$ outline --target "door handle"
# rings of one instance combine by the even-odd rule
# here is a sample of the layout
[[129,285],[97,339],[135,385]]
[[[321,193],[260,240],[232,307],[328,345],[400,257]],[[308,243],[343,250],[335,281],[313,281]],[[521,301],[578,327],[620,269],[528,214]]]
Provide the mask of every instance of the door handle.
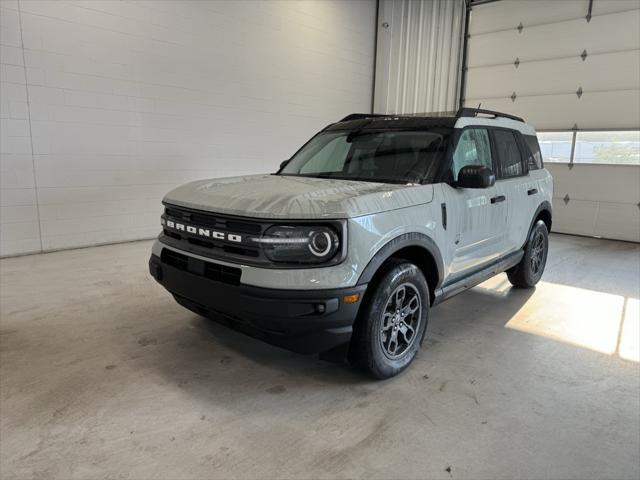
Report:
[[491,204],[494,204],[502,202],[506,200],[506,197],[502,195],[494,197],[491,198]]
[[529,189],[527,192],[528,195],[533,195],[538,193],[538,189],[536,188],[531,188],[533,189]]

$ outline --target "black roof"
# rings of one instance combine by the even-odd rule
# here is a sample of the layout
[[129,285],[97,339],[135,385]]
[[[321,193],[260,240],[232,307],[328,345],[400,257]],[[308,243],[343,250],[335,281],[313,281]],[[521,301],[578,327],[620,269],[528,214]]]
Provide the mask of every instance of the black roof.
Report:
[[432,128],[436,127],[453,128],[457,119],[455,116],[429,117],[382,115],[366,116],[352,119],[342,120],[329,126],[326,130],[334,131],[339,130],[349,130],[364,129],[368,130],[389,129]]
[[415,114],[372,114],[356,113],[348,115],[336,123],[329,126],[326,130],[380,129],[399,128],[399,129],[412,128],[428,128],[439,127],[452,128],[460,117],[476,117],[479,115],[488,116],[492,118],[502,117],[521,122],[525,122],[522,118],[500,112],[475,108],[462,108],[456,112],[442,112]]

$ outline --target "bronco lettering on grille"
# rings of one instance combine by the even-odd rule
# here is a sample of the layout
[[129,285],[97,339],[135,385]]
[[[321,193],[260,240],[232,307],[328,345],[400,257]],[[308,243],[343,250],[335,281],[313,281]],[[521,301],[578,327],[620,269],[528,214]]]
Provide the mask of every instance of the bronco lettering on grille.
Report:
[[178,231],[186,232],[194,235],[221,240],[239,243],[242,242],[242,236],[235,234],[231,234],[193,225],[189,225],[171,220],[166,220],[162,219],[162,223],[168,228]]

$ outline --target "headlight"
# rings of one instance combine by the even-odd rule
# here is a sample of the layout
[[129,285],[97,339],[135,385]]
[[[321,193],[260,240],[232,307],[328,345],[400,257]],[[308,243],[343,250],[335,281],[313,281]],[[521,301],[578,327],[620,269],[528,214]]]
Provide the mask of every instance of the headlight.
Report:
[[325,263],[335,257],[340,247],[340,238],[334,229],[328,226],[278,226],[269,227],[262,236],[252,240],[260,244],[265,255],[271,262],[283,263]]

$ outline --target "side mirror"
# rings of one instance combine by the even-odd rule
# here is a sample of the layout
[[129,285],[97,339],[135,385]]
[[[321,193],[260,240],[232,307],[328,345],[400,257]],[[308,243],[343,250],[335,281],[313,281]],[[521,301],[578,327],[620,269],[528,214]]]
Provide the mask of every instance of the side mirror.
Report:
[[478,189],[492,187],[495,183],[495,176],[491,169],[485,166],[475,165],[468,165],[461,168],[458,174],[458,179],[455,187]]
[[284,168],[289,162],[291,160],[284,160],[284,161],[280,163],[280,170]]

